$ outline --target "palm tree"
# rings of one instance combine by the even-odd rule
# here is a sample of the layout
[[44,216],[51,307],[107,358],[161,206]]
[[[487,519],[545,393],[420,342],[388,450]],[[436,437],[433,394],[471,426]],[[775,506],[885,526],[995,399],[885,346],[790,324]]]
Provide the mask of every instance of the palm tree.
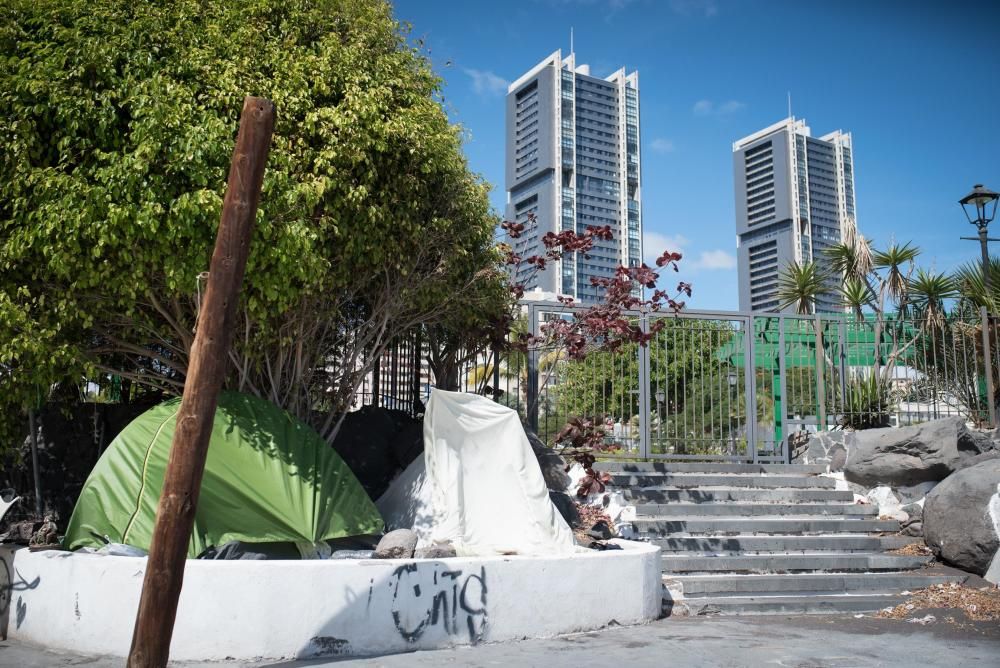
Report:
[[849,228],[843,241],[823,250],[823,254],[834,274],[843,277],[843,284],[840,289],[842,304],[847,307],[860,318],[864,307],[869,307],[878,312],[877,292],[872,283],[874,265],[870,242],[855,229]]
[[[780,273],[778,294],[782,309],[793,304],[799,314],[806,315],[815,312],[816,301],[819,296],[826,294],[830,291],[829,282],[831,275],[822,269],[814,262],[808,262],[801,264],[791,263]],[[822,373],[826,366],[826,359],[821,320],[817,318],[814,322],[815,332],[815,346],[816,366],[818,377],[822,378]],[[826,418],[825,407],[825,395],[823,383],[817,383],[817,415],[824,426]]]
[[867,283],[873,268],[873,257],[870,242],[854,228],[848,228],[843,241],[824,250],[824,254],[829,261],[832,269],[846,278],[854,278]]
[[[886,250],[873,252],[873,264],[875,268],[886,269],[886,274],[882,284],[882,288],[894,302],[901,313],[905,312],[907,305],[909,278],[913,270],[913,262],[920,253],[920,249],[908,243],[901,245],[894,242]],[[909,264],[908,269],[904,266]]]
[[818,297],[829,292],[829,287],[828,283],[829,275],[814,262],[810,261],[801,264],[795,263],[788,263],[779,276],[778,295],[782,309],[794,304],[797,314],[809,314],[815,312],[815,304]]
[[865,306],[871,305],[871,301],[872,292],[866,283],[862,280],[854,276],[847,276],[840,290],[840,303],[851,311],[859,321],[864,320],[863,310]]
[[952,278],[959,295],[961,306],[978,308],[986,306],[989,311],[994,314],[1000,313],[1000,258],[992,257],[989,265],[990,283],[991,291],[987,296],[983,276],[983,271],[981,263],[977,261],[964,264],[955,271]]
[[909,280],[908,291],[912,297],[912,301],[918,315],[922,321],[922,325],[938,328],[944,324],[945,316],[945,300],[954,298],[958,293],[953,280],[945,274],[928,271],[918,268],[915,278]]

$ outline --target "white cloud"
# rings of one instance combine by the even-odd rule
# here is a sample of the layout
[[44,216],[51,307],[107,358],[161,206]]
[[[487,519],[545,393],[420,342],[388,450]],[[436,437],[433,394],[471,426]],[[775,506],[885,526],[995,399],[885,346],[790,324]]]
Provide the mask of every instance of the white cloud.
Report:
[[685,252],[691,241],[682,234],[668,235],[646,230],[643,236],[644,261],[650,266],[655,266],[656,259],[666,251],[681,252],[684,256],[679,265],[681,276],[688,272],[713,271],[727,271],[735,269],[737,265],[736,257],[728,251],[721,249],[702,251],[696,255]]
[[650,231],[645,231],[643,237],[644,262],[653,267],[657,258],[665,251],[682,252],[689,242],[687,238],[680,234],[674,235],[666,235]]
[[695,103],[693,109],[693,113],[697,115],[707,115],[711,113],[713,109],[713,103],[708,100],[700,100]]
[[702,99],[695,103],[692,110],[695,115],[702,116],[707,116],[711,115],[718,116],[722,116],[732,114],[743,109],[746,105],[742,102],[735,100],[730,100],[717,105],[710,100]]
[[480,70],[469,68],[464,68],[464,72],[472,79],[473,90],[479,95],[484,96],[499,96],[504,95],[507,91],[509,84],[507,80],[490,71]]
[[669,4],[672,10],[676,13],[683,16],[698,15],[702,15],[708,19],[718,14],[718,7],[715,0],[671,0]]
[[692,262],[692,268],[708,270],[730,270],[735,269],[737,265],[737,261],[735,256],[721,249],[706,251],[701,252],[698,258]]
[[651,149],[656,152],[661,153],[669,153],[675,151],[675,146],[672,140],[664,138],[656,138],[651,143]]

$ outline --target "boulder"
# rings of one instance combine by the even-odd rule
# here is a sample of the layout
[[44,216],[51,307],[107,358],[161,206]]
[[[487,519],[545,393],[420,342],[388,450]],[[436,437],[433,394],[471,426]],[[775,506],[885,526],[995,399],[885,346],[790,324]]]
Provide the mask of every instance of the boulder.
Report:
[[373,554],[373,558],[378,559],[404,559],[413,558],[418,538],[416,533],[409,529],[398,529],[385,534],[379,542]]
[[607,522],[603,520],[598,520],[587,533],[592,538],[598,540],[607,540],[613,538],[614,534]]
[[982,459],[977,456],[994,450],[994,441],[986,434],[970,431],[959,416],[904,427],[863,430],[854,433],[854,444],[849,448],[844,472],[847,480],[870,487],[885,485],[896,487],[914,486],[920,483],[941,481],[954,472],[976,463]]
[[575,526],[580,520],[578,509],[574,498],[565,492],[550,490],[549,492],[550,500],[570,527]]
[[926,497],[923,514],[923,529],[926,543],[943,560],[962,569],[981,575],[986,573],[1000,545],[998,534],[1000,522],[1000,460],[994,459],[958,471],[936,486]]
[[795,459],[796,463],[811,464],[818,464],[826,466],[828,472],[837,472],[842,471],[846,462],[849,442],[853,437],[853,433],[839,430],[814,433],[809,436],[804,448],[799,451]]
[[449,543],[436,544],[417,549],[414,556],[421,559],[433,559],[452,558],[458,556],[455,547]]
[[546,446],[531,429],[525,428],[525,432],[541,469],[547,488],[561,492],[567,489],[571,482],[571,477],[566,473],[567,464],[564,458],[553,449]]
[[921,504],[916,503],[912,503],[902,507],[901,510],[907,515],[907,519],[901,522],[902,526],[908,526],[916,522],[922,522],[923,512],[923,508]]

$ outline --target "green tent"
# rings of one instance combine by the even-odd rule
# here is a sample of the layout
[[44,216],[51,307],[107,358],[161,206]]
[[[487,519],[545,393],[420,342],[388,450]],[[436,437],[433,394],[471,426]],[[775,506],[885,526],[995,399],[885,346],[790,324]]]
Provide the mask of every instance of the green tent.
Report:
[[[384,521],[349,467],[311,428],[265,400],[233,392],[223,392],[215,416],[194,527],[188,553],[193,558],[208,548],[236,540],[253,543],[274,542],[315,543],[325,540],[381,532]],[[64,546],[72,550],[104,544],[97,536],[149,550],[158,502],[181,399],[173,399],[149,410],[128,425],[109,446],[86,481],[66,532]]]

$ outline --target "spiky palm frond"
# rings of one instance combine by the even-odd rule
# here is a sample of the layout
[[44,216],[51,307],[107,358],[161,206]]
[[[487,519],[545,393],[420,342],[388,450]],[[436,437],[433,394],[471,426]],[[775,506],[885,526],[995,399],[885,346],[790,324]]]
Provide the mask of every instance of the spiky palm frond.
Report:
[[943,324],[945,315],[945,300],[954,298],[958,294],[953,281],[950,277],[943,273],[928,271],[918,268],[915,278],[909,281],[908,290],[919,315],[928,326],[939,326]]
[[920,253],[920,249],[908,242],[903,245],[892,243],[885,251],[875,251],[872,256],[874,267],[888,270],[884,283],[890,297],[901,307],[905,306],[907,298],[907,278],[904,272],[904,265],[912,263]]
[[807,314],[814,311],[816,299],[820,296],[829,293],[829,275],[814,262],[807,262],[800,265],[794,262],[787,265],[781,272],[779,276],[778,295],[782,309],[794,304],[797,314]]
[[961,301],[976,308],[984,306],[993,313],[1000,313],[1000,258],[992,257],[990,261],[990,295],[987,294],[983,277],[982,263],[978,261],[966,263],[957,269],[952,276]]
[[845,279],[840,291],[840,303],[851,310],[851,311],[859,320],[863,318],[863,308],[871,304],[871,293],[866,283],[857,277],[850,276]]
[[834,245],[824,250],[824,255],[829,262],[831,269],[847,278],[854,278],[865,281],[871,272],[873,267],[872,253],[869,241],[854,228],[848,228],[843,242]]

